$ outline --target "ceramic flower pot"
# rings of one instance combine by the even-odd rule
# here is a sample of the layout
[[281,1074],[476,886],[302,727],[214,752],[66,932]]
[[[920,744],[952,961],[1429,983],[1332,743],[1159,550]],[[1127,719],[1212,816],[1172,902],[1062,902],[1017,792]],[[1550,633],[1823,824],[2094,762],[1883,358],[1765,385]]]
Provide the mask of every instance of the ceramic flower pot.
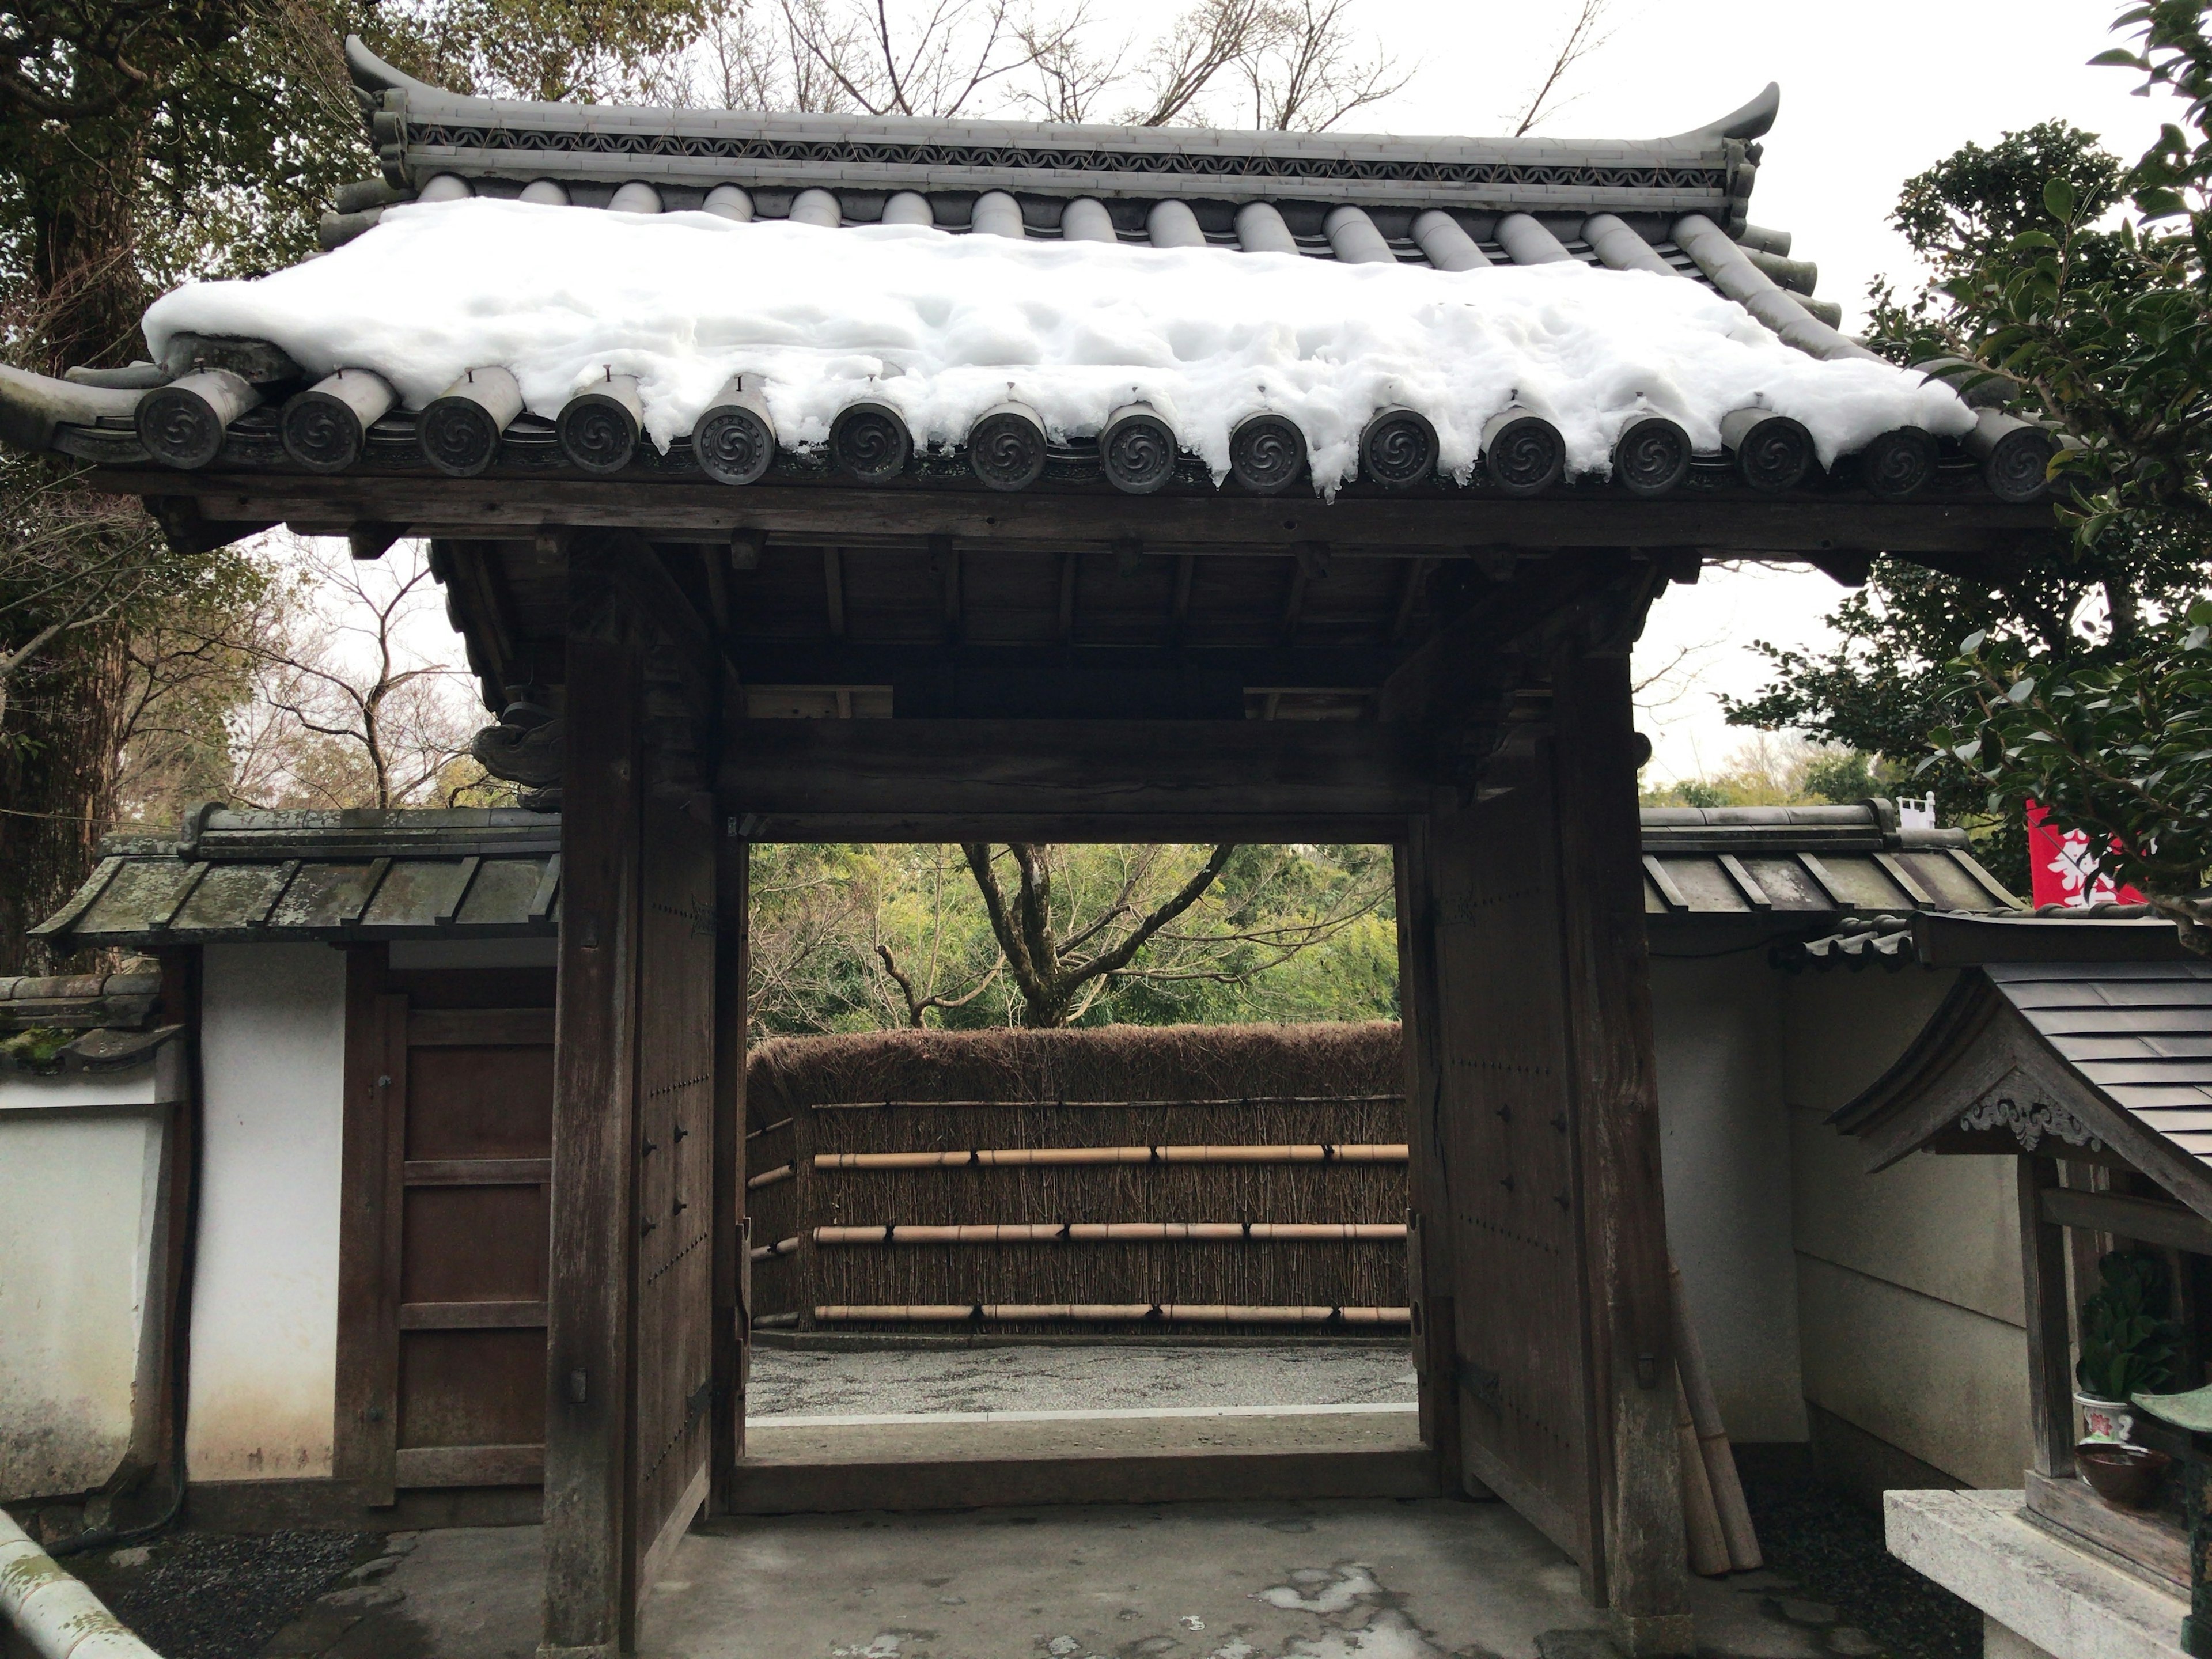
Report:
[[2084,1425],[2081,1437],[2085,1441],[2126,1443],[2134,1426],[2134,1408],[2128,1401],[2109,1400],[2078,1392],[2073,1397],[2081,1413]]
[[2107,1503],[2125,1509],[2146,1509],[2156,1503],[2162,1478],[2173,1460],[2169,1455],[2150,1449],[2093,1440],[2082,1442],[2076,1449],[2076,1464],[2082,1479]]

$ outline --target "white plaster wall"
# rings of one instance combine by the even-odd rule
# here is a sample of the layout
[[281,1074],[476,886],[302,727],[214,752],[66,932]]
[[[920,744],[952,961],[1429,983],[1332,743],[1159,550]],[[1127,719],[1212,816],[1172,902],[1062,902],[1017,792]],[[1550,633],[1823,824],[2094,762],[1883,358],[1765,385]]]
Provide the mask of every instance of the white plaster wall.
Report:
[[1673,960],[1656,952],[1651,968],[1668,1230],[1729,1432],[1740,1442],[1802,1442],[1808,1436],[1799,1364],[1798,1304],[1793,1251],[1789,1127],[1782,1091],[1781,980],[1759,951],[1715,958]]
[[1791,1171],[1806,1398],[1969,1486],[2014,1487],[2027,1458],[2027,1364],[2014,1164],[2007,1158],[1915,1154],[1880,1174],[1868,1174],[1864,1148],[1826,1124],[1828,1114],[1858,1093],[1900,1055],[1949,990],[1955,975],[1909,968],[1897,972],[1808,974],[1787,981],[1785,1075],[1792,1145]]
[[199,1243],[192,1315],[187,1455],[190,1479],[212,1480],[329,1475],[332,1461],[342,1146],[344,957],[323,945],[208,945],[203,981],[202,1060],[205,1131]]
[[11,1077],[0,1085],[0,1499],[70,1495],[105,1485],[130,1451],[140,1407],[141,1348],[157,1334],[149,1329],[149,1273],[157,1227],[166,1114],[142,1103],[152,1092],[152,1066],[119,1079]]

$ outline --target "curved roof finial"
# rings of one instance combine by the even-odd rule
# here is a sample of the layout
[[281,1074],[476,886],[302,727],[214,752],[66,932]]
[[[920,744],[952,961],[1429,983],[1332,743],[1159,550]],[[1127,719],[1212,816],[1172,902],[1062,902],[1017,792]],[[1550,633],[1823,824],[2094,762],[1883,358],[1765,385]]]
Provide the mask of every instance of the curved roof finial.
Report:
[[373,94],[388,90],[404,90],[411,93],[441,93],[445,90],[411,77],[374,54],[358,35],[349,35],[345,40],[344,53],[350,77],[356,87]]
[[1765,136],[1771,128],[1778,114],[1781,94],[1778,82],[1770,82],[1757,96],[1736,110],[1714,122],[1686,132],[1671,136],[1669,142],[1685,143],[1714,139],[1752,140]]

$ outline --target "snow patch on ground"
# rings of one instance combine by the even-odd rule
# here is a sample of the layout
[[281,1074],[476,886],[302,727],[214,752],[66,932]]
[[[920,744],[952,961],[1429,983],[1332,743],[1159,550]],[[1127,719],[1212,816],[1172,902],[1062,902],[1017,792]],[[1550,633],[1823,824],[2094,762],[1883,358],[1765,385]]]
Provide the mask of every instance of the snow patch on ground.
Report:
[[1904,424],[1956,436],[1972,423],[1956,396],[1905,371],[1868,361],[1819,362],[1784,345],[1735,303],[1691,280],[1565,263],[1458,272],[1205,248],[1170,249],[1000,238],[897,225],[828,229],[786,221],[738,223],[702,211],[652,216],[473,198],[391,209],[372,230],[329,254],[258,279],[189,284],[155,302],[143,325],[156,359],[177,331],[267,338],[316,373],[374,368],[419,408],[471,367],[512,369],[532,412],[550,418],[580,386],[612,373],[638,377],[648,434],[663,447],[690,428],[732,374],[759,375],[781,441],[818,445],[842,406],[866,398],[894,406],[921,444],[958,443],[978,416],[1008,398],[1030,404],[1054,435],[1095,434],[1121,405],[1149,402],[1220,477],[1234,424],[1263,408],[1289,416],[1307,434],[1316,487],[1328,491],[1355,475],[1359,432],[1382,407],[1414,406],[1437,428],[1443,471],[1468,477],[1487,419],[1516,401],[1550,417],[1564,434],[1571,471],[1601,473],[1626,422],[1654,411],[1679,421],[1701,452],[1718,449],[1718,421],[1734,408],[1763,404],[1805,422],[1825,462]]

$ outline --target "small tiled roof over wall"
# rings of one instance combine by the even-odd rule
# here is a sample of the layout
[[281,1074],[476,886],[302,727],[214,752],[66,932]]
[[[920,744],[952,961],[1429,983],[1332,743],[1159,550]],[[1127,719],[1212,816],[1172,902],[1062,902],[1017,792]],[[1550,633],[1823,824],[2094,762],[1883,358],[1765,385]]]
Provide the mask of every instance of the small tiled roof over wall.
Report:
[[[356,939],[550,936],[557,930],[561,820],[556,814],[477,809],[383,812],[265,812],[204,809],[191,815],[179,837],[114,836],[93,875],[64,908],[36,931],[68,948],[276,939]],[[1888,924],[1911,910],[2010,911],[2014,902],[1971,856],[1962,831],[1901,831],[1887,801],[1834,808],[1649,809],[1644,814],[1645,911],[1660,926],[1675,921],[1760,922],[1819,933],[1861,915]]]

